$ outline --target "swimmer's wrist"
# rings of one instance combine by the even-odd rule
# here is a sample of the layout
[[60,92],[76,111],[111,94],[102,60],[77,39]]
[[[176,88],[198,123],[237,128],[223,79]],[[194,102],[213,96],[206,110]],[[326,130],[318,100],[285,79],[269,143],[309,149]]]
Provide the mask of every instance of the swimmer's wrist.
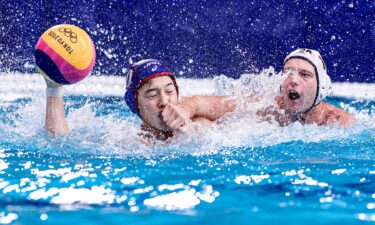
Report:
[[62,86],[51,86],[47,85],[46,92],[47,97],[62,97],[64,95],[65,91],[64,86],[60,85]]

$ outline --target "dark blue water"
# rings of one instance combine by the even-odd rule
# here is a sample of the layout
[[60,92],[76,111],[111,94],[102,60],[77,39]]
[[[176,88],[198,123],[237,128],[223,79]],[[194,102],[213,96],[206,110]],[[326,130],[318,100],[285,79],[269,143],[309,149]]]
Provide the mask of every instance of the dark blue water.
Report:
[[[132,125],[135,130],[140,122],[125,109],[121,98],[111,97],[96,98],[76,97],[66,98],[68,120],[71,132],[68,136],[52,139],[46,136],[43,130],[43,119],[44,99],[33,98],[0,103],[0,160],[0,223],[25,224],[196,224],[368,224],[375,222],[375,124],[373,119],[375,102],[330,98],[332,104],[351,107],[359,121],[353,128],[304,126],[297,124],[284,128],[263,126],[262,129],[252,130],[245,126],[231,126],[227,134],[235,143],[233,133],[244,133],[243,144],[227,144],[226,134],[212,128],[218,136],[212,136],[209,130],[197,136],[185,137],[167,145],[144,146],[131,139],[135,131],[129,131]],[[121,137],[125,142],[118,145],[99,138],[104,133],[119,134],[108,129],[125,124],[129,128]]]

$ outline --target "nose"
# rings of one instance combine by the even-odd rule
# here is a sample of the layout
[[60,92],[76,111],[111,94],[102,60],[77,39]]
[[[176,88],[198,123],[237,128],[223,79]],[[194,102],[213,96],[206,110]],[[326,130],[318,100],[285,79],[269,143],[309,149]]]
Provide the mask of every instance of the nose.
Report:
[[299,77],[296,73],[297,72],[294,72],[290,74],[287,79],[287,83],[293,87],[298,86],[300,82],[300,78]]
[[164,109],[167,104],[170,103],[170,97],[164,93],[161,93],[159,103],[159,107],[160,109]]

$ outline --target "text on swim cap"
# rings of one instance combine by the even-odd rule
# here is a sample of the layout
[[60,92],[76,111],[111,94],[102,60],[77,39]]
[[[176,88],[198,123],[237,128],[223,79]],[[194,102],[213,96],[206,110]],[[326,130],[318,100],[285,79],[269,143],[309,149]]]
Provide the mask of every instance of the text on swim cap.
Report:
[[160,62],[150,62],[146,63],[143,67],[144,68],[146,68],[152,65],[156,66],[156,68],[154,67],[153,66],[152,71],[155,71],[156,70],[158,65],[161,65]]

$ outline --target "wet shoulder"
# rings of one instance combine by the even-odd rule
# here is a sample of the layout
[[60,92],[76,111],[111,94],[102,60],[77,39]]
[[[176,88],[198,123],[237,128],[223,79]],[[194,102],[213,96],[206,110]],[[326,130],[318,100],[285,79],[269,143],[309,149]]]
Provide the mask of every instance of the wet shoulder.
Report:
[[320,125],[331,125],[338,124],[341,126],[350,126],[354,124],[355,123],[355,119],[353,115],[349,113],[344,110],[330,104],[322,102],[320,107],[321,117],[320,115],[321,120]]

